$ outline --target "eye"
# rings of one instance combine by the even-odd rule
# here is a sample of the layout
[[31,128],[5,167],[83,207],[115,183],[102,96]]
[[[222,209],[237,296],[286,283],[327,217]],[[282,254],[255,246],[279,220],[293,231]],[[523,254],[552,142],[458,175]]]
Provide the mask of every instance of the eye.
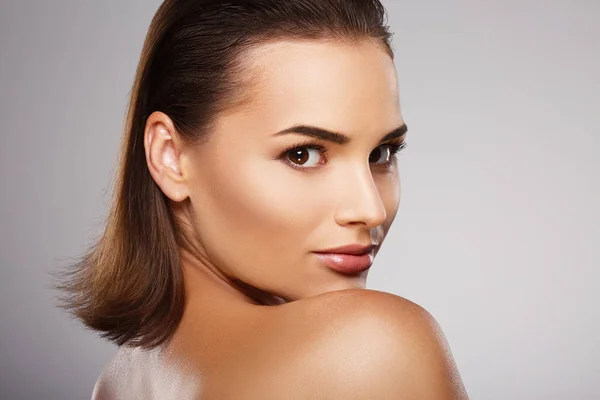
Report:
[[370,154],[369,159],[369,163],[380,165],[385,165],[389,163],[393,154],[393,152],[390,145],[382,145],[377,148]]
[[[319,145],[312,142],[307,142],[303,143],[298,143],[284,151],[278,158],[283,160],[285,163],[294,168],[303,170],[314,169],[327,162],[326,156],[327,149]],[[379,146],[369,155],[369,163],[385,167],[391,167],[395,162],[395,154],[405,147],[407,143],[403,142],[401,143],[390,143]]]
[[303,169],[309,168],[313,168],[322,163],[322,158],[325,158],[321,155],[326,151],[324,149],[318,146],[303,146],[299,147],[297,146],[294,148],[286,151],[284,155],[287,162],[290,163],[292,167]]
[[379,166],[392,166],[396,161],[395,156],[398,152],[406,147],[406,142],[402,142],[400,143],[391,143],[382,145],[377,148],[370,154],[369,159],[369,163],[375,164]]

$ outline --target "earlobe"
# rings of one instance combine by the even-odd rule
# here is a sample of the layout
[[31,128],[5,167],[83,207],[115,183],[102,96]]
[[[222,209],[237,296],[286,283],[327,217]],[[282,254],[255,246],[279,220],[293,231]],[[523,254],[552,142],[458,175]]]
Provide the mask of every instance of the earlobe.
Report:
[[174,125],[168,116],[160,112],[154,112],[147,120],[144,138],[144,143],[147,163],[151,176],[167,197],[174,201],[180,202],[187,198],[187,187],[179,165],[181,152],[178,146]]

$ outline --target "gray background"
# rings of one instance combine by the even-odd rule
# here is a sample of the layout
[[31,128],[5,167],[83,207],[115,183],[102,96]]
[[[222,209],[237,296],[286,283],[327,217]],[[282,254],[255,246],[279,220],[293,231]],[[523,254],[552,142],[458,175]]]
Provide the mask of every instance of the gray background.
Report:
[[[392,292],[424,305],[438,320],[447,335],[471,399],[600,399],[600,316],[598,295],[600,227],[600,119],[600,1],[545,1],[523,0],[481,1],[387,1],[395,45],[404,116],[410,128],[407,151],[400,157],[403,196],[400,212],[370,275],[369,288]],[[0,399],[89,399],[94,382],[115,349],[55,308],[48,274],[79,254],[101,230],[108,206],[110,181],[114,170],[128,96],[145,33],[159,0],[3,0],[0,4],[0,191]]]

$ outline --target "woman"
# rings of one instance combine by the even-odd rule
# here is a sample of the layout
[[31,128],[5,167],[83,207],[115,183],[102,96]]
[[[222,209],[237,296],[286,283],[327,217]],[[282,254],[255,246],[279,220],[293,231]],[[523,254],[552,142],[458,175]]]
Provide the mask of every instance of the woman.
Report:
[[67,284],[67,306],[89,326],[122,347],[98,380],[92,397],[98,399],[463,399],[467,397],[446,342],[432,317],[417,305],[391,294],[364,289],[367,273],[396,214],[399,202],[399,178],[395,155],[405,144],[406,126],[401,115],[393,55],[383,6],[376,0],[167,0],[160,6],[149,29],[133,89],[112,207],[104,235],[77,265]]

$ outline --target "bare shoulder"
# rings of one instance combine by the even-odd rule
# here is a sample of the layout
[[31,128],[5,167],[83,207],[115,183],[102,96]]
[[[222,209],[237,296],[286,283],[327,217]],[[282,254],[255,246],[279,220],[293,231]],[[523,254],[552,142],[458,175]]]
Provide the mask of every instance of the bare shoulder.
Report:
[[92,400],[115,400],[121,398],[122,395],[117,378],[120,376],[125,380],[129,380],[130,369],[129,367],[131,355],[122,348],[119,348],[113,357],[103,369],[101,374],[97,380],[93,389]]
[[91,400],[126,400],[140,399],[149,400],[171,398],[183,400],[199,399],[200,386],[197,380],[185,374],[174,364],[167,359],[161,349],[147,350],[122,346],[110,362],[105,367],[94,387]]
[[[468,398],[442,331],[433,317],[420,306],[403,298],[387,293],[369,290],[342,290],[281,306],[282,320],[287,325],[281,329],[283,339],[272,345],[285,348],[271,348],[283,355],[271,364],[271,369],[263,372],[269,376],[267,386],[263,385],[263,399],[272,393],[287,399],[332,398],[357,399],[434,399],[463,400]],[[256,382],[264,381],[258,376]]]

